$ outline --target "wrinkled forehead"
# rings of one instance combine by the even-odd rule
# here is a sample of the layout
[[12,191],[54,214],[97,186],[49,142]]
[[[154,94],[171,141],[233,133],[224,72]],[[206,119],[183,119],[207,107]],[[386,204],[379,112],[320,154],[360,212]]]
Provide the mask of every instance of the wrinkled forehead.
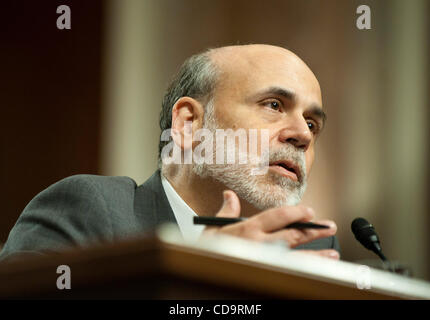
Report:
[[215,96],[219,95],[228,96],[232,98],[239,98],[239,96],[245,96],[269,87],[277,87],[284,88],[295,93],[297,97],[307,103],[313,103],[322,104],[320,86],[314,74],[309,68],[301,59],[291,52],[283,48],[268,46],[244,46],[242,47],[232,47],[222,48],[219,52],[215,52],[211,57],[220,69],[221,73],[216,89]]

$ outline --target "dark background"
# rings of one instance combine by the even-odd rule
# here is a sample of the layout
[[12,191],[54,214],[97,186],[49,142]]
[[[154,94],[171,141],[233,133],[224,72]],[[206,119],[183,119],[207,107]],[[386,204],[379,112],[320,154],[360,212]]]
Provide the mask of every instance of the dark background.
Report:
[[[0,80],[1,132],[1,179],[0,192],[2,200],[0,227],[0,242],[4,242],[12,226],[25,206],[37,193],[62,178],[79,173],[100,173],[99,166],[100,117],[101,103],[101,58],[103,5],[103,1],[24,1],[2,2],[0,6],[1,74]],[[78,6],[83,10],[73,10],[72,30],[60,30],[56,28],[57,13],[55,8],[62,4]]]

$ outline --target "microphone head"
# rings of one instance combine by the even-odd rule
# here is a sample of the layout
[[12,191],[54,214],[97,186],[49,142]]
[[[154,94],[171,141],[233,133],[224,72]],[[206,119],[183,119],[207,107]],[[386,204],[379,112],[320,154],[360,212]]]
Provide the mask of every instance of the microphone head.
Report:
[[379,240],[378,236],[375,231],[372,224],[371,224],[365,219],[360,217],[355,219],[354,219],[351,225],[351,229],[357,240],[365,247],[370,250],[375,251],[375,244],[376,248],[380,248],[379,244]]

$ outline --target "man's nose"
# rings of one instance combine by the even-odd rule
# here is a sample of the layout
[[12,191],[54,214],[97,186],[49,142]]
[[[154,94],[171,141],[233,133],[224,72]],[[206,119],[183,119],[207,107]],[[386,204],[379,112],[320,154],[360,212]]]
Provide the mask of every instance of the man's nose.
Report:
[[308,148],[312,140],[312,134],[305,119],[302,116],[298,117],[291,118],[287,121],[285,126],[281,132],[279,136],[279,140],[284,143],[289,143],[301,150],[306,151]]

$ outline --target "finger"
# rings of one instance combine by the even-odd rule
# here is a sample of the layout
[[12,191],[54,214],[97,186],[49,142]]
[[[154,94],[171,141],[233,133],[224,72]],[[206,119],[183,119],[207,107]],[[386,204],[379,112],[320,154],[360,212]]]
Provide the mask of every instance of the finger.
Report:
[[336,233],[337,229],[336,225],[333,221],[327,220],[323,220],[319,221],[316,221],[316,223],[326,225],[330,227],[327,229],[285,229],[265,234],[266,241],[275,241],[282,240],[287,241],[290,247],[293,248],[299,245],[307,243],[318,239],[332,236]]
[[302,233],[302,237],[300,240],[300,244],[302,244],[310,242],[318,239],[323,238],[329,237],[335,235],[337,230],[337,227],[334,221],[326,220],[318,220],[320,221],[315,221],[315,223],[325,225],[326,225],[330,228],[324,229],[305,229],[297,230]]
[[[221,208],[216,215],[216,217],[236,218],[240,216],[240,202],[238,197],[236,193],[230,190],[225,190],[223,193],[223,204]],[[218,231],[220,227],[213,226],[209,227],[209,226],[204,229],[205,234],[212,234]]]
[[330,229],[334,234],[337,232],[337,226],[335,222],[331,220],[319,220],[315,221],[312,222],[315,222],[317,224],[325,225],[329,227],[330,228],[329,229],[320,229],[321,230],[326,230],[328,231]]
[[216,217],[222,217],[235,218],[240,216],[240,202],[238,197],[235,192],[234,192],[230,190],[225,190],[223,193],[223,200],[224,198],[223,204],[220,210],[216,215]]
[[325,249],[323,250],[296,250],[296,252],[300,252],[308,254],[316,255],[333,259],[338,260],[340,259],[340,255],[339,254],[336,250],[330,249]]
[[314,218],[314,213],[313,209],[308,207],[302,206],[292,206],[290,207],[282,207],[270,209],[263,212],[249,219],[256,223],[260,225],[262,231],[266,232],[270,232],[275,231],[282,229],[289,224],[300,221],[304,222],[309,221]]
[[337,228],[335,222],[328,220],[319,220],[315,221],[314,222],[318,224],[326,225],[330,228],[324,229],[302,229],[298,230],[299,229],[292,229],[298,231],[298,232],[301,236],[299,240],[299,244],[303,244],[306,243],[322,238],[324,238],[332,236],[336,234]]

